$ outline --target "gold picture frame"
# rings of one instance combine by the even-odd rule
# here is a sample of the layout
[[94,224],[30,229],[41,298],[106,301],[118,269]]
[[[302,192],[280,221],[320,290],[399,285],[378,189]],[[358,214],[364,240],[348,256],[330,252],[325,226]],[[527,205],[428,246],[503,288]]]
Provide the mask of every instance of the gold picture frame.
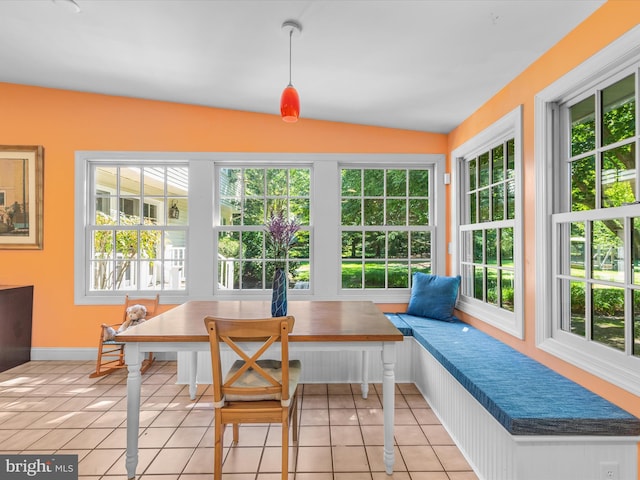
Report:
[[40,146],[6,146],[0,145],[0,249],[43,249],[43,224],[44,148]]

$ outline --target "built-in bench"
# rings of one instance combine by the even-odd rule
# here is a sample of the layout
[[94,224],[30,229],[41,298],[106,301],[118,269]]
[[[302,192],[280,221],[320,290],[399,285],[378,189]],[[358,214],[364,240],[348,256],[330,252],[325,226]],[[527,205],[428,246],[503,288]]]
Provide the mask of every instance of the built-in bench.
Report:
[[413,337],[421,353],[414,352],[414,380],[481,478],[492,480],[550,480],[555,479],[598,480],[605,477],[602,472],[612,470],[614,478],[637,480],[637,445],[640,438],[640,420],[617,406],[494,338],[462,322],[446,322],[403,314],[386,315],[406,337]]

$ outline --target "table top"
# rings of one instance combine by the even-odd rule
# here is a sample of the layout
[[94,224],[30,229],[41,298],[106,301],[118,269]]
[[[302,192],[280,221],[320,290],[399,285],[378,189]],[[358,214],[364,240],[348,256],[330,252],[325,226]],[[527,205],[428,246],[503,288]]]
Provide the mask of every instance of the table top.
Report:
[[[289,336],[289,342],[336,342],[403,341],[403,335],[376,306],[373,302],[365,301],[289,301],[287,314],[295,317],[294,329]],[[188,301],[118,335],[118,341],[127,342],[209,342],[208,334],[204,325],[204,318],[209,315],[227,318],[271,318],[271,301]]]

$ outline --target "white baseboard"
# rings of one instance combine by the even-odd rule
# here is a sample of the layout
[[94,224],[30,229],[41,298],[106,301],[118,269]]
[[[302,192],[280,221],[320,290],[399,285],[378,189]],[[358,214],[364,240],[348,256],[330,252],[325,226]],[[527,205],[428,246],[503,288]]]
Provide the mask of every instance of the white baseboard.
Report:
[[[36,361],[43,361],[47,360],[60,361],[89,361],[97,359],[97,348],[56,348],[32,347],[31,352],[31,360]],[[175,352],[161,352],[154,354],[156,359],[164,361],[174,361],[178,358]]]

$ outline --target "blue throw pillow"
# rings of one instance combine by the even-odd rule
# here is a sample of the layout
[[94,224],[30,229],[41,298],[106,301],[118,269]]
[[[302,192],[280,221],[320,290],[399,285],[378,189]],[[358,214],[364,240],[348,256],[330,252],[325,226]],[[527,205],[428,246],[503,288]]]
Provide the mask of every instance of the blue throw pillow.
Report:
[[445,321],[454,321],[453,311],[458,294],[461,276],[452,277],[433,275],[416,272],[413,276],[411,295],[407,311],[407,314],[435,319]]

